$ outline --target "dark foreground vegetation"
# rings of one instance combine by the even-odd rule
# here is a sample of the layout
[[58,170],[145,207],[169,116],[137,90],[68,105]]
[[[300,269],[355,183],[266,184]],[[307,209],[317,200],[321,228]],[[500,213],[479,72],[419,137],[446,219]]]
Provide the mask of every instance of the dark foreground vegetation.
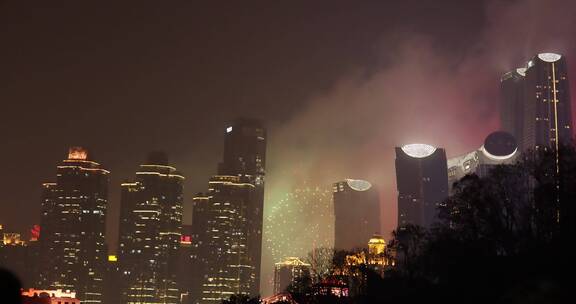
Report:
[[[429,231],[417,226],[406,226],[396,231],[386,253],[396,258],[396,266],[391,268],[381,277],[368,267],[359,267],[343,276],[341,269],[346,267],[341,258],[344,253],[334,253],[328,271],[312,274],[312,278],[306,278],[289,287],[287,291],[297,303],[483,303],[570,303],[575,296],[572,279],[575,275],[574,251],[576,214],[576,150],[572,147],[563,147],[557,153],[553,151],[526,154],[516,165],[497,166],[485,177],[467,176],[455,184],[453,193],[438,209],[439,222]],[[350,289],[349,297],[338,297],[328,294],[322,294],[317,287],[325,278],[335,278],[347,284]],[[247,303],[248,298],[235,298],[230,303]]]
[[495,167],[484,179],[474,175],[465,177],[454,185],[453,195],[446,200],[439,209],[439,223],[429,232],[413,225],[395,232],[394,245],[398,260],[398,267],[391,271],[363,297],[357,303],[371,303],[394,300],[435,300],[448,303],[563,303],[574,297],[571,280],[574,274],[574,260],[576,185],[576,152],[573,147],[563,147],[558,154],[554,151],[530,153],[515,165]]

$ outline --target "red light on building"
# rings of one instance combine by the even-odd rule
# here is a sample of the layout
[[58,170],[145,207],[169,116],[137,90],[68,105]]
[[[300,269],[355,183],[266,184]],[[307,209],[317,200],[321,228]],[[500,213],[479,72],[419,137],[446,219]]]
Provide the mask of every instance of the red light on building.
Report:
[[37,241],[39,239],[40,235],[40,231],[41,229],[39,225],[33,225],[33,226],[30,231],[31,238],[30,236],[30,241]]
[[191,236],[189,235],[181,235],[180,243],[181,242],[183,244],[191,244]]

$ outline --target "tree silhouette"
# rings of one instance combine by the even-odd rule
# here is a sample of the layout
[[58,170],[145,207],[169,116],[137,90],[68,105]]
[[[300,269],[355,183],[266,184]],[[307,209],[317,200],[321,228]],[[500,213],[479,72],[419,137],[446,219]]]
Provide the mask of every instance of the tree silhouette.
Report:
[[305,262],[311,265],[311,278],[313,283],[316,283],[320,281],[324,278],[331,274],[334,266],[333,260],[335,255],[335,250],[332,248],[325,247],[316,248],[308,253],[307,257],[305,258]]
[[259,304],[260,302],[260,298],[258,297],[250,297],[247,295],[231,295],[229,299],[222,300],[222,304]]
[[[559,294],[569,290],[565,279],[573,273],[574,267],[573,256],[575,252],[572,245],[575,233],[576,173],[576,152],[573,147],[561,147],[560,151],[546,150],[526,152],[517,164],[496,166],[485,176],[468,175],[453,185],[453,194],[441,204],[438,211],[439,221],[430,231],[409,225],[396,230],[390,246],[397,251],[397,269],[388,272],[381,286],[397,286],[386,290],[390,293],[387,299],[415,299],[400,296],[406,286],[417,286],[429,296],[445,302],[498,302],[507,303],[522,299],[560,299]],[[520,291],[526,288],[532,288],[528,296]]]

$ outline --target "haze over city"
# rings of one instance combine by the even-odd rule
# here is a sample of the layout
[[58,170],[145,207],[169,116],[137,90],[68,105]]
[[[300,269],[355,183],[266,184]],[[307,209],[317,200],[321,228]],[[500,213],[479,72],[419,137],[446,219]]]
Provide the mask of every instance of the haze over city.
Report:
[[[570,0],[434,1],[333,1],[166,2],[136,1],[86,3],[74,1],[42,2],[0,1],[0,99],[4,104],[0,125],[3,146],[0,156],[5,162],[1,175],[0,225],[24,233],[40,221],[42,183],[55,181],[56,167],[68,154],[69,146],[87,147],[90,157],[110,172],[106,241],[110,255],[118,253],[121,183],[134,179],[134,173],[152,151],[163,150],[183,177],[183,224],[192,224],[192,198],[199,192],[207,192],[209,178],[216,174],[223,155],[225,130],[241,116],[261,120],[267,133],[262,268],[259,291],[266,296],[273,294],[274,263],[279,261],[266,242],[283,229],[280,225],[265,225],[297,205],[282,202],[297,187],[324,187],[330,192],[333,183],[350,178],[370,181],[380,194],[381,233],[387,240],[397,227],[398,201],[394,148],[413,143],[424,143],[444,148],[449,158],[480,148],[488,134],[500,129],[500,79],[503,74],[525,64],[533,55],[546,52],[562,54],[567,59],[568,75],[576,75],[576,2]],[[333,217],[322,217],[318,227],[333,225]],[[294,244],[305,244],[313,240],[294,238]],[[576,77],[569,78],[572,92],[576,91]]]

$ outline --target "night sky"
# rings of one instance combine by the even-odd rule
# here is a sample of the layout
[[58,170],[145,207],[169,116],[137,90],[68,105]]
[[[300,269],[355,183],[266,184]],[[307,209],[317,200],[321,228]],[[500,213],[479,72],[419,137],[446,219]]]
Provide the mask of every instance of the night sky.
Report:
[[[194,192],[205,191],[222,153],[224,128],[238,115],[263,119],[269,130],[266,206],[271,206],[299,180],[306,179],[325,186],[346,177],[368,179],[380,187],[385,234],[396,226],[396,197],[393,147],[417,141],[445,147],[450,157],[478,148],[487,134],[498,128],[499,75],[520,65],[540,51],[558,52],[567,56],[574,95],[576,74],[576,0],[478,1],[182,1],[0,1],[0,159],[3,163],[0,175],[0,222],[10,231],[25,231],[40,218],[40,183],[55,180],[55,167],[66,155],[68,146],[77,145],[88,147],[92,158],[111,171],[108,239],[113,250],[115,245],[121,181],[133,178],[136,169],[150,150],[166,150],[172,163],[186,176],[185,201],[189,207]],[[192,221],[187,207],[185,223]]]

